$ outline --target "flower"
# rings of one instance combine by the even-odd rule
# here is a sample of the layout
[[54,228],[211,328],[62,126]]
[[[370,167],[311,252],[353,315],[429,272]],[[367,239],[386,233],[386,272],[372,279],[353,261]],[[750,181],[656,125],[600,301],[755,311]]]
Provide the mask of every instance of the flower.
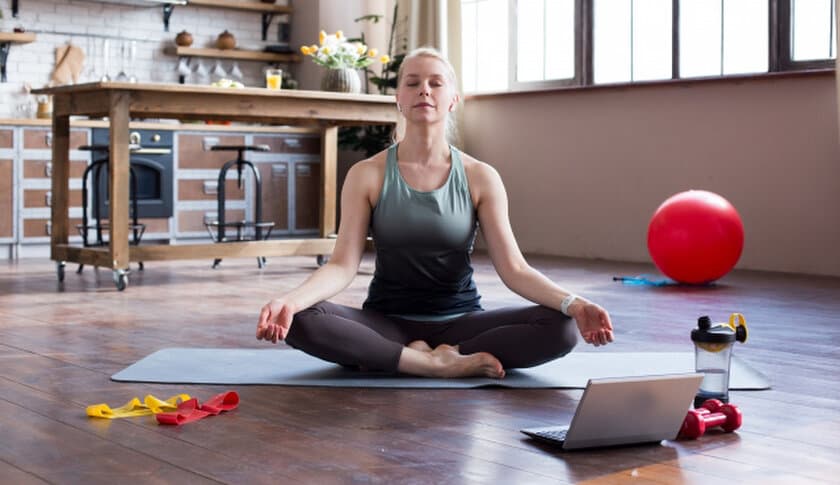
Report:
[[300,46],[300,52],[305,56],[310,56],[316,64],[332,69],[341,69],[345,68],[356,69],[364,68],[377,61],[384,64],[389,62],[390,58],[386,55],[378,56],[377,48],[370,48],[360,42],[350,42],[339,29],[335,34],[328,34],[322,29],[319,34],[319,45]]

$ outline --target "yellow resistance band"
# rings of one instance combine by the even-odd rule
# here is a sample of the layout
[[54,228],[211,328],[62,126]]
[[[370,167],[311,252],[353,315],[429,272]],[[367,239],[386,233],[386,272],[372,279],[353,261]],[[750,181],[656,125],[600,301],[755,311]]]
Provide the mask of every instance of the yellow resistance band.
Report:
[[86,408],[86,412],[89,417],[112,419],[150,415],[177,409],[178,403],[189,400],[190,396],[186,394],[179,394],[164,400],[162,400],[152,395],[146,395],[142,403],[136,396],[124,405],[113,409],[106,404],[97,404],[91,405]]

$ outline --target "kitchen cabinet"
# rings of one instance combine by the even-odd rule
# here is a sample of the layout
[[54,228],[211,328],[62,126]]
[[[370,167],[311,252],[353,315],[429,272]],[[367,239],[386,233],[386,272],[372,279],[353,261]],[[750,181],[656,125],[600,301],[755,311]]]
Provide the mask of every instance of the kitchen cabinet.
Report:
[[[320,209],[320,178],[321,150],[320,135],[314,130],[259,127],[234,131],[235,127],[183,125],[163,127],[144,124],[142,128],[173,130],[175,152],[174,209],[172,218],[141,218],[139,222],[146,226],[141,243],[155,241],[174,243],[180,240],[211,240],[204,222],[217,219],[217,188],[219,171],[226,162],[237,157],[236,151],[212,151],[211,147],[218,145],[264,144],[270,146],[270,152],[246,152],[244,156],[255,164],[262,182],[262,220],[275,222],[270,238],[275,239],[317,234]],[[0,246],[22,249],[24,257],[45,254],[52,230],[50,216],[52,204],[51,163],[52,132],[46,122],[23,121],[23,126],[0,126]],[[82,122],[72,128],[70,137],[69,190],[70,221],[69,234],[74,243],[82,243],[78,227],[82,221],[82,177],[91,160],[89,152],[77,149],[92,142],[92,131],[102,125],[95,122]],[[255,186],[249,171],[244,172],[243,186],[239,188],[234,168],[228,172],[225,188],[227,202],[226,221],[253,220],[256,205]],[[87,216],[92,220],[92,205]]]
[[[51,160],[52,132],[49,128],[25,127],[20,130],[22,143],[19,151],[22,176],[16,192],[20,201],[19,221],[21,230],[19,237],[20,242],[25,243],[48,242],[51,231],[50,215],[52,199],[51,192],[51,183],[52,165]],[[74,240],[81,241],[76,225],[81,223],[82,199],[81,195],[82,177],[89,162],[89,153],[77,150],[81,146],[89,143],[89,129],[72,129],[70,135],[70,199],[71,235]]]
[[13,149],[14,133],[13,129],[9,128],[0,128],[0,149]]
[[260,174],[262,191],[261,198],[262,220],[274,222],[274,226],[271,234],[277,237],[281,234],[289,231],[289,202],[288,198],[289,190],[289,162],[279,161],[255,164]]
[[0,241],[11,241],[14,236],[14,154],[13,150],[14,134],[13,130],[0,127]]
[[270,162],[260,165],[260,173],[263,184],[263,219],[276,222],[272,236],[285,234],[314,234],[318,232],[320,209],[320,136],[288,135],[254,136],[254,144],[268,145]]
[[[212,151],[212,147],[218,145],[246,145],[246,135],[213,132],[209,133],[199,133],[189,132],[176,134],[178,148],[176,162],[178,170],[176,201],[176,237],[195,238],[210,238],[210,233],[206,230],[205,222],[211,222],[217,219],[218,206],[217,199],[219,173],[223,165],[237,156],[237,151]],[[247,183],[240,190],[236,178],[236,170],[230,170],[225,183],[226,203],[225,219],[230,221],[243,220],[246,215],[245,190]]]
[[[266,152],[244,152],[245,159],[252,162],[260,175],[262,220],[275,222],[270,238],[279,239],[292,235],[317,233],[320,207],[320,136],[313,134],[290,133],[274,134],[225,134],[213,133],[179,133],[178,138],[178,158],[179,176],[176,208],[178,214],[177,237],[210,238],[204,223],[218,219],[217,189],[219,169],[228,161],[236,159],[236,151],[212,151],[211,147],[217,145],[268,145],[270,150]],[[255,185],[249,170],[243,171],[243,185],[241,189],[237,186],[236,169],[230,169],[225,185],[227,221],[254,220],[256,207]]]
[[298,231],[316,232],[318,228],[318,220],[320,207],[318,203],[320,190],[319,184],[320,178],[320,164],[303,162],[295,164],[295,229]]
[[5,240],[11,240],[14,235],[14,196],[13,185],[14,179],[13,160],[0,158],[0,241]]

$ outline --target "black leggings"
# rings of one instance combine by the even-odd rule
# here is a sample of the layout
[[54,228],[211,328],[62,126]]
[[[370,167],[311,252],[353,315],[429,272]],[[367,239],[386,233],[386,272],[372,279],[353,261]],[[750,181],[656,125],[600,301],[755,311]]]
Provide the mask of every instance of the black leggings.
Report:
[[570,352],[577,342],[577,329],[573,321],[558,311],[538,305],[472,312],[444,322],[414,321],[386,315],[373,310],[364,310],[327,302],[321,302],[296,314],[285,341],[291,346],[321,359],[347,366],[395,373],[403,347],[412,341],[423,340],[433,348],[441,344],[458,345],[461,354],[487,352],[498,358],[505,369],[532,367],[563,356]]

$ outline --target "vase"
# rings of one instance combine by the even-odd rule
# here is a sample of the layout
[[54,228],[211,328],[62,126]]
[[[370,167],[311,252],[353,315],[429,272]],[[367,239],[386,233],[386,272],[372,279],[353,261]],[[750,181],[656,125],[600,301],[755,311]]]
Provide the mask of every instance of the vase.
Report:
[[361,93],[361,82],[358,73],[355,69],[345,68],[340,69],[327,69],[322,79],[321,85],[321,89],[325,91],[353,93]]

